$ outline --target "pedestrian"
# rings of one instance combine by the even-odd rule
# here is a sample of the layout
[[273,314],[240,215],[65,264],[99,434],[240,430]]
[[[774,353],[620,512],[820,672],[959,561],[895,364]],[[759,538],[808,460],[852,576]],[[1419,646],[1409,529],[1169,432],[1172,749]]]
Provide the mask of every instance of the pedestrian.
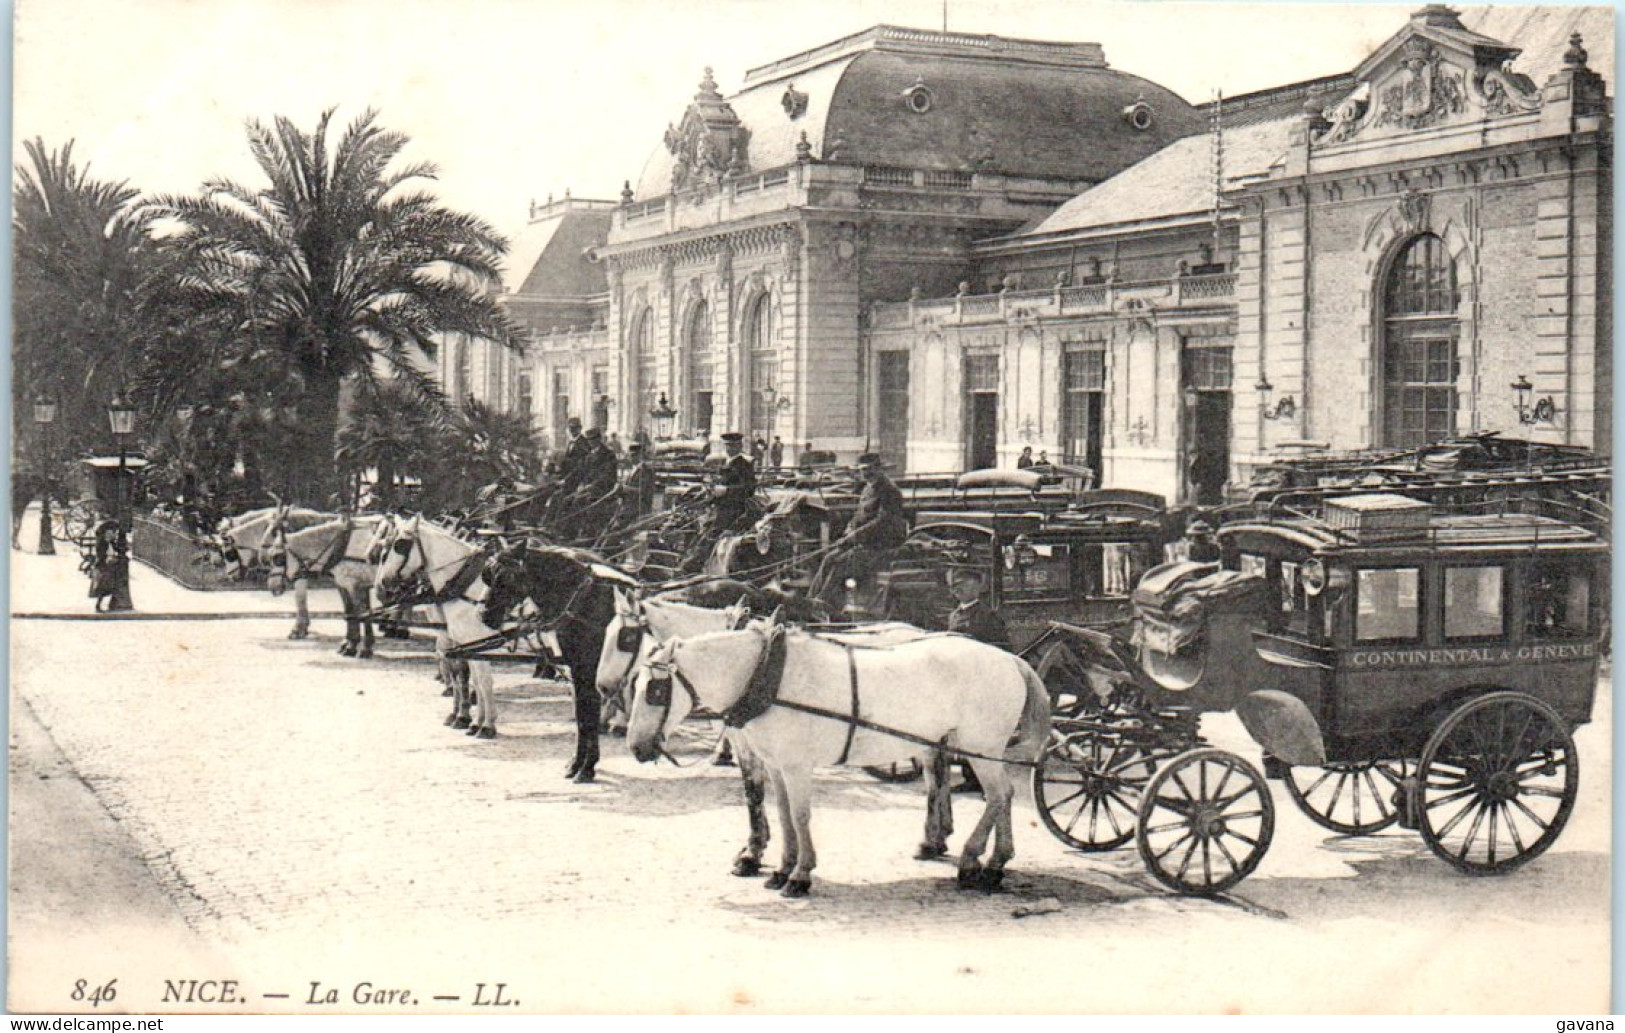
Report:
[[1019,469],[1025,469],[1034,466],[1033,451],[1031,446],[1024,446],[1015,466]]
[[769,464],[772,469],[777,470],[782,468],[784,459],[784,446],[780,437],[775,435],[769,449]]
[[624,448],[617,432],[612,432],[609,436],[607,444],[612,453],[619,459],[624,453]]
[[[954,566],[949,569],[947,577],[949,591],[958,605],[949,617],[948,630],[1006,650],[1012,647],[1007,626],[999,614],[988,605],[984,593],[985,578],[981,569],[965,566]],[[952,788],[954,792],[980,791],[982,787],[969,763],[961,762],[965,781]],[[938,768],[939,779],[946,776],[945,768]]]
[[768,446],[765,440],[761,437],[757,437],[752,444],[752,457],[754,465],[758,469],[763,468],[767,457],[768,450]]

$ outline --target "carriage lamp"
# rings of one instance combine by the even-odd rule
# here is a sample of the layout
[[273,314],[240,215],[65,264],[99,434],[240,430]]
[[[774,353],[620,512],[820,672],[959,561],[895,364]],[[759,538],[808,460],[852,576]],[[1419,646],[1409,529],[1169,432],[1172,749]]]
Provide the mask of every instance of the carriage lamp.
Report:
[[1541,423],[1552,424],[1558,411],[1554,399],[1548,395],[1530,404],[1530,400],[1534,387],[1521,372],[1510,387],[1515,397],[1514,404],[1519,423],[1526,426]]
[[786,411],[792,407],[792,401],[788,395],[780,393],[776,386],[770,384],[761,388],[760,392],[769,410]]
[[672,429],[678,412],[671,407],[666,395],[661,393],[657,402],[649,411],[655,438],[659,440],[667,440],[671,439]]
[[1260,412],[1264,419],[1272,421],[1293,419],[1296,414],[1296,402],[1294,396],[1286,395],[1276,401],[1273,408],[1270,404],[1270,397],[1274,387],[1265,379],[1261,379],[1255,386],[1260,398]]
[[41,481],[41,510],[40,514],[38,555],[55,555],[54,542],[51,530],[51,502],[52,480],[51,427],[56,417],[57,406],[53,397],[42,394],[35,401],[33,411],[34,421],[40,426],[40,443],[41,459],[44,475]]

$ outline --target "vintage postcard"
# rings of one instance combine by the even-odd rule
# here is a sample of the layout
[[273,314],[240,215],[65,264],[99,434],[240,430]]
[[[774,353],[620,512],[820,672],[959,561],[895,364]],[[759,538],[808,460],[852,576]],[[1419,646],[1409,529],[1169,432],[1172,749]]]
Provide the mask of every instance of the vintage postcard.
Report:
[[816,4],[390,0],[17,0],[13,126],[8,1010],[40,1014],[997,1013],[1602,1014],[1611,1006],[1612,8],[830,0]]

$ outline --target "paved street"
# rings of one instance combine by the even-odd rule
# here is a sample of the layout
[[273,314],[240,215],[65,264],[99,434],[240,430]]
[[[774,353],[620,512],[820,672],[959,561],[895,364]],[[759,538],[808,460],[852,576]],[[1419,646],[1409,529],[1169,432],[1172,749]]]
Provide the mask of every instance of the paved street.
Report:
[[[12,622],[12,1009],[65,1009],[76,979],[119,979],[119,1008],[186,1010],[185,1001],[160,1004],[166,981],[239,979],[235,1008],[317,1010],[304,1001],[337,989],[336,1010],[358,1010],[356,984],[408,988],[415,1010],[471,1008],[501,991],[520,1010],[1319,1011],[1606,1011],[1609,969],[1609,701],[1600,693],[1597,721],[1579,733],[1583,792],[1569,829],[1551,852],[1511,878],[1465,879],[1431,856],[1413,833],[1342,841],[1307,821],[1278,786],[1275,846],[1230,902],[1177,899],[1144,873],[1133,849],[1089,857],[1067,852],[1039,826],[1029,798],[1017,803],[1017,851],[1006,893],[990,896],[955,891],[950,864],[910,861],[924,810],[920,787],[883,785],[859,773],[833,773],[821,786],[814,817],[821,859],[811,899],[790,902],[726,871],[745,833],[736,776],[730,769],[637,766],[619,741],[608,740],[600,785],[577,786],[561,778],[572,737],[567,690],[511,664],[497,668],[502,737],[484,743],[447,730],[424,640],[383,642],[383,657],[368,663],[335,656],[341,624],[318,621],[313,641],[287,642],[287,619]],[[11,553],[14,612],[88,611],[72,558]],[[262,596],[186,593],[139,565],[133,573],[136,606],[178,614],[287,608]],[[1258,756],[1228,717],[1206,725],[1216,743]],[[979,800],[956,798],[961,834],[971,825]]]

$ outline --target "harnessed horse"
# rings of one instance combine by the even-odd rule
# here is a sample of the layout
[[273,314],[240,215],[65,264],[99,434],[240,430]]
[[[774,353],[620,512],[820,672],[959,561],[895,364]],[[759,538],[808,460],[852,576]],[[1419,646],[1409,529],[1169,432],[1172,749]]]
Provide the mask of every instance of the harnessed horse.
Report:
[[268,581],[273,593],[280,594],[280,582],[307,583],[309,578],[331,575],[338,590],[345,617],[345,641],[338,651],[340,655],[367,659],[373,656],[374,631],[370,613],[374,574],[371,562],[372,544],[381,519],[376,516],[355,518],[344,516],[290,533],[283,522],[277,521],[267,539],[266,556],[270,566]]
[[[675,598],[677,592],[645,598],[616,590],[616,617],[607,628],[597,671],[597,686],[606,696],[629,693],[636,671],[646,664],[654,649],[663,642],[742,627],[749,614],[744,597],[733,605],[719,609],[695,605]],[[735,856],[732,873],[743,878],[759,874],[763,856],[772,836],[764,805],[767,771],[735,738],[732,743],[740,764],[749,828],[748,842]],[[953,831],[950,796],[944,766],[934,763],[926,767],[928,806],[924,837],[915,857],[928,860],[947,853],[946,839]],[[835,640],[859,645],[876,646],[914,640],[932,634],[908,624],[882,622],[844,633],[829,634]]]
[[570,671],[576,728],[576,749],[565,775],[579,782],[593,782],[600,757],[599,733],[602,700],[595,677],[601,652],[606,648],[605,632],[616,616],[616,586],[635,589],[637,582],[590,552],[567,547],[528,544],[521,548],[499,553],[487,570],[488,590],[481,609],[481,619],[490,626],[501,625],[516,605],[527,600],[535,610],[522,620],[524,629],[551,632]]
[[[267,568],[266,552],[268,540],[278,526],[286,530],[299,530],[333,519],[333,515],[303,508],[295,508],[280,503],[276,506],[250,511],[222,521],[215,532],[216,546],[225,574],[232,580],[241,581],[251,569]],[[310,621],[308,603],[308,581],[299,577],[293,581],[296,614],[294,627],[288,637],[293,640],[307,638]],[[270,586],[273,595],[279,595],[287,588],[285,584]]]
[[[648,664],[636,673],[628,743],[639,762],[654,760],[667,729],[700,705],[728,716],[738,742],[765,765],[778,801],[784,840],[781,864],[766,885],[794,898],[808,894],[816,856],[810,830],[813,767],[881,764],[916,758],[939,746],[970,761],[982,785],[987,806],[962,849],[957,873],[960,885],[997,889],[1014,850],[1011,811],[1013,788],[1006,763],[1033,764],[1049,735],[1049,697],[1042,682],[1026,662],[998,648],[956,635],[934,635],[895,645],[867,649],[757,621],[744,629],[673,640],[654,649]],[[980,862],[991,832],[996,843],[987,867]]]

